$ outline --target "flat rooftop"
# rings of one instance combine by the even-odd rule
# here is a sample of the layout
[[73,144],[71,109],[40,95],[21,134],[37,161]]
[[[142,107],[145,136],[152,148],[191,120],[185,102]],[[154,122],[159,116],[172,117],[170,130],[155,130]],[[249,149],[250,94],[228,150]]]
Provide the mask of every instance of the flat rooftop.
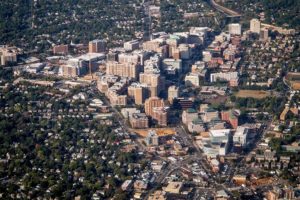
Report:
[[221,129],[217,130],[210,130],[210,134],[214,137],[222,137],[228,135],[230,133],[230,129]]

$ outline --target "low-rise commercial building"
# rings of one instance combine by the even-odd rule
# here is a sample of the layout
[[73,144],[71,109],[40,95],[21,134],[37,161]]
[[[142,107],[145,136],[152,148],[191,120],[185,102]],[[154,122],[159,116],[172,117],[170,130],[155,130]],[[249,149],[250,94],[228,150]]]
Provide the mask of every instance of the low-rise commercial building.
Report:
[[221,119],[229,123],[232,127],[232,128],[236,129],[238,126],[238,117],[236,113],[232,110],[227,110],[229,111],[222,111],[221,114]]
[[53,54],[64,54],[64,55],[68,54],[69,51],[68,46],[69,45],[55,45],[53,48]]
[[247,145],[247,143],[248,129],[246,127],[238,126],[233,136],[233,143],[236,144],[240,144],[244,149]]
[[185,80],[185,85],[188,86],[199,87],[200,85],[200,78],[198,74],[196,73],[190,73],[186,75]]
[[181,182],[169,182],[167,186],[167,187],[164,188],[164,191],[169,192],[167,193],[180,194],[181,192],[183,187],[183,183]]
[[191,122],[188,123],[188,128],[189,132],[194,133],[192,132],[200,133],[205,131],[205,125],[202,120],[195,118],[197,119],[195,119]]

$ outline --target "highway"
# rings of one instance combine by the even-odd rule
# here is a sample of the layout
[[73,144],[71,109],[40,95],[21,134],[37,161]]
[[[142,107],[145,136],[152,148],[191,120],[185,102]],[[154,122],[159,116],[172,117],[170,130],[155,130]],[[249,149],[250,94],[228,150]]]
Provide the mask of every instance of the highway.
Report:
[[209,0],[208,3],[214,8],[224,14],[228,17],[240,17],[241,15],[235,11],[234,11],[230,9],[220,5],[215,2],[215,0]]

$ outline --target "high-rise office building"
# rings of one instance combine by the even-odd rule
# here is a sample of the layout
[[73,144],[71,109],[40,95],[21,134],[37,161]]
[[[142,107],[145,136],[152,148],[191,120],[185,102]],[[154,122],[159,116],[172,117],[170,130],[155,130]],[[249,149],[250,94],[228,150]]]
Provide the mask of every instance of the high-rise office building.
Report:
[[250,22],[250,31],[254,33],[260,34],[261,24],[259,20],[257,19],[252,19]]
[[155,74],[141,73],[140,72],[139,79],[142,84],[146,84],[150,93],[150,96],[155,97],[153,96],[158,96],[163,89],[164,91],[165,80],[166,79],[159,74]]
[[92,40],[94,41],[90,41],[89,44],[89,53],[102,53],[106,51],[106,41],[104,40]]

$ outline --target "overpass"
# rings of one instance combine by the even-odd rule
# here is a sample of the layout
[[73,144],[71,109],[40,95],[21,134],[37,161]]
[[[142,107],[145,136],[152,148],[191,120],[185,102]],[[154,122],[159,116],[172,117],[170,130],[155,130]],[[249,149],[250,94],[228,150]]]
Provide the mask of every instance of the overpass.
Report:
[[233,17],[233,18],[237,17],[237,18],[241,17],[241,15],[235,11],[234,11],[230,9],[220,5],[215,2],[215,0],[208,0],[208,3],[214,8],[220,12],[224,14],[228,17]]

